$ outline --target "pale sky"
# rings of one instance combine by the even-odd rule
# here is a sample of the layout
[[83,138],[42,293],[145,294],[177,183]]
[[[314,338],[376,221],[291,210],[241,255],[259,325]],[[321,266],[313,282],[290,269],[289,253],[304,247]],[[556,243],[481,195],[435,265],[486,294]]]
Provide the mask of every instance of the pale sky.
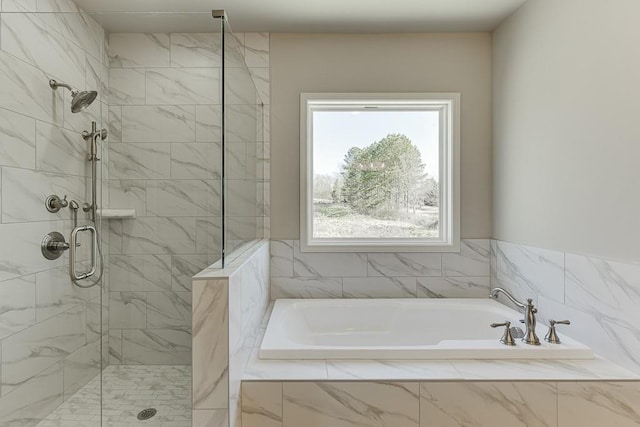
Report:
[[352,147],[365,147],[383,138],[392,133],[400,133],[406,135],[419,150],[429,176],[438,179],[439,170],[438,157],[438,148],[439,114],[433,111],[378,111],[344,112],[314,111],[313,116],[313,139],[314,145],[313,150],[314,174],[323,174],[332,175],[340,171],[340,166],[348,149]]

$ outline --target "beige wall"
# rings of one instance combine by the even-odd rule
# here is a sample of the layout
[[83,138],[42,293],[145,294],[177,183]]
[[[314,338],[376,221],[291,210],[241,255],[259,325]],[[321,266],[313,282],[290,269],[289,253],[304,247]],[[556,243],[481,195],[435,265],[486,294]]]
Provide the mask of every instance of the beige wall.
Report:
[[491,79],[490,34],[377,34],[357,35],[335,34],[271,34],[272,161],[271,236],[275,239],[297,239],[299,235],[299,98],[300,92],[460,92],[462,96],[461,123],[461,175],[461,218],[463,238],[491,238],[491,133],[490,104]]
[[493,44],[494,154],[493,158],[494,178],[494,238],[559,250],[625,259],[638,259],[640,255],[640,80],[640,58],[638,54],[640,3],[636,0],[617,0],[614,4],[597,0],[537,0],[529,2],[495,31]]

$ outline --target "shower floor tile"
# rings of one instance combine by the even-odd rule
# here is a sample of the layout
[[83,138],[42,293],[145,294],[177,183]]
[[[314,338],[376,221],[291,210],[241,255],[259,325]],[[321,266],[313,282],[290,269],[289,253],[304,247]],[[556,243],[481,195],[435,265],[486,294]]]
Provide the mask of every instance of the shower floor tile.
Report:
[[[191,427],[191,366],[114,365],[103,369],[102,378],[98,375],[69,398],[46,418],[39,423],[37,427],[99,427],[101,418],[100,407],[100,390],[102,382],[103,397],[102,402],[102,427],[139,427],[143,426],[166,427]],[[137,419],[137,414],[145,408],[155,408],[159,412],[149,420],[141,421]]]

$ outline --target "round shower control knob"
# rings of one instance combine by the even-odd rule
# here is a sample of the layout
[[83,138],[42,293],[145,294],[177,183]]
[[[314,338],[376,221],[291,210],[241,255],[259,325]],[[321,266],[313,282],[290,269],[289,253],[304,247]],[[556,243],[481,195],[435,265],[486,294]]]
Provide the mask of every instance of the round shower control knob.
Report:
[[69,249],[69,244],[65,240],[64,236],[60,233],[55,231],[47,234],[43,239],[41,245],[41,251],[43,255],[46,259],[53,260],[57,259],[62,255],[65,250]]

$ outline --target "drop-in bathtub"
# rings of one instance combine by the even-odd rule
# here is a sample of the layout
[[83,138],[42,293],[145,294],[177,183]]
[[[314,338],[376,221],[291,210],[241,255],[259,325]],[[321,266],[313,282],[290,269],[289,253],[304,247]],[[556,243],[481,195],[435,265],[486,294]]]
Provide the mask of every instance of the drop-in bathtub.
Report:
[[590,348],[566,336],[558,327],[562,344],[549,344],[543,340],[548,327],[538,321],[537,333],[541,341],[541,346],[528,345],[516,339],[517,346],[509,347],[498,342],[504,331],[502,327],[494,329],[490,327],[491,323],[509,320],[513,326],[522,326],[519,322],[522,314],[488,298],[484,299],[410,299],[276,300],[260,350],[260,359],[590,359],[594,357]]

